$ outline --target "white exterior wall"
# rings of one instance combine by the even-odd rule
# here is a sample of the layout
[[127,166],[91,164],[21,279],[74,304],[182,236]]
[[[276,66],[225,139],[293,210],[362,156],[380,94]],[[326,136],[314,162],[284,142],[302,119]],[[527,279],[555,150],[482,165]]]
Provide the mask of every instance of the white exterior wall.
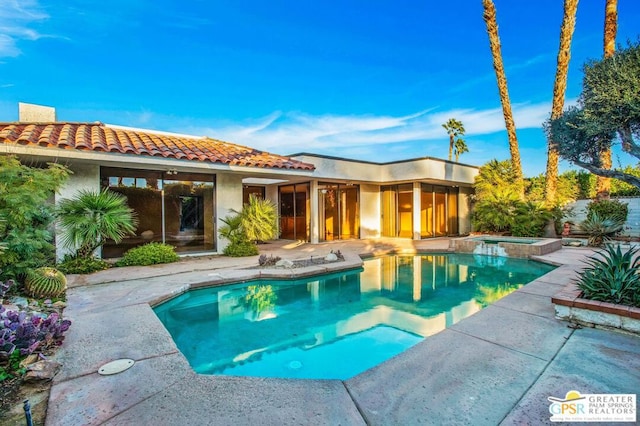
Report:
[[[624,236],[640,237],[640,197],[617,197],[612,199],[628,204],[628,214],[626,223],[620,234]],[[562,219],[571,222],[577,225],[582,221],[586,219],[586,207],[593,200],[589,199],[581,199],[567,205],[566,207],[571,208],[573,212],[572,216]]]
[[384,184],[390,182],[418,180],[428,180],[458,183],[473,184],[475,177],[478,173],[478,167],[429,158],[421,158],[404,161],[380,164],[346,160],[342,159],[320,157],[309,155],[300,155],[292,158],[305,162],[312,163],[316,166],[313,178],[322,179],[338,179],[346,181],[363,182],[370,182]]
[[319,198],[318,189],[319,185],[317,180],[310,181],[310,196],[309,205],[310,213],[309,211],[310,221],[309,238],[311,243],[315,244],[319,243],[320,238],[319,221]]
[[471,233],[471,198],[472,188],[459,188],[458,205],[459,230],[459,234],[463,235]]
[[377,238],[381,236],[381,210],[380,189],[380,185],[362,184],[360,187],[360,238]]
[[[216,210],[216,232],[225,224],[221,221],[226,217],[232,215],[231,209],[238,211],[242,210],[243,200],[243,189],[242,176],[224,173],[216,174],[216,200],[215,204]],[[218,234],[217,248],[217,252],[221,253],[228,244],[228,240],[221,238]]]
[[421,201],[421,182],[413,182],[413,205],[412,224],[413,232],[412,230],[414,240],[421,240]]
[[472,184],[478,172],[478,168],[461,164],[448,162],[448,161],[427,158],[386,164],[385,168],[384,180],[388,181],[413,180],[425,180],[423,179],[446,181],[453,183],[455,182]]
[[[61,200],[75,197],[81,190],[96,191],[100,191],[100,169],[99,165],[76,164],[69,166],[72,173],[65,184],[54,198],[56,205]],[[74,250],[63,246],[61,236],[61,230],[56,227],[56,256],[58,260],[62,260],[65,254],[71,254]],[[100,256],[100,249],[98,249],[96,254]]]

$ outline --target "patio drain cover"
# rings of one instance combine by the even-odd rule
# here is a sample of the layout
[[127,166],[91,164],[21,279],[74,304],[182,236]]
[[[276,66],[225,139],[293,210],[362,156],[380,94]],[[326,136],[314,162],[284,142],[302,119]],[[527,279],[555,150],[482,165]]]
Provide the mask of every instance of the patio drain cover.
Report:
[[120,373],[128,369],[134,365],[135,361],[131,359],[117,359],[101,366],[97,372],[101,375],[111,375]]

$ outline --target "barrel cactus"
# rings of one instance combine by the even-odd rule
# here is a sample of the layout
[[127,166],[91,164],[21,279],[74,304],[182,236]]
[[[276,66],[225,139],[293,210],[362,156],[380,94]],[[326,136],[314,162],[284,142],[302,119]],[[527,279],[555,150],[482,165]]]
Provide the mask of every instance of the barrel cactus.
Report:
[[28,273],[25,282],[25,286],[27,293],[33,297],[42,298],[48,298],[59,297],[65,292],[67,283],[65,275],[61,272],[54,268],[48,267],[40,267]]

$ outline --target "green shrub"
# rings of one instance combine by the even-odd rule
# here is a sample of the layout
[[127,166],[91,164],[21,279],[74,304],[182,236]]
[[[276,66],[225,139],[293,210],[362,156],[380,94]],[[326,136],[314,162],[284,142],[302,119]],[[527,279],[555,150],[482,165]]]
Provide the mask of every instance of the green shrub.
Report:
[[58,269],[66,274],[88,274],[99,271],[108,269],[112,266],[108,262],[94,257],[74,257],[66,255],[62,262],[57,265]]
[[478,201],[474,207],[472,215],[472,223],[474,230],[481,232],[507,232],[511,230],[514,220],[516,209],[520,203],[517,193],[508,188],[501,190],[496,190],[492,193],[485,192],[484,197]]
[[253,256],[258,254],[258,250],[255,244],[250,241],[243,226],[243,217],[239,214],[227,217],[223,219],[224,225],[220,227],[219,231],[221,236],[229,241],[229,245],[224,248],[223,253],[228,256],[235,257]]
[[610,245],[587,261],[587,267],[582,271],[578,286],[582,291],[585,299],[608,302],[630,306],[640,307],[640,261],[637,255],[639,249],[635,247],[631,248],[623,253],[619,245],[614,247]]
[[610,200],[604,199],[602,200],[592,201],[587,206],[587,218],[589,219],[593,217],[593,215],[597,215],[602,219],[609,219],[622,220],[623,224],[626,222],[628,214],[628,204],[617,200]]
[[515,216],[511,228],[512,235],[522,237],[543,237],[545,227],[553,217],[553,213],[544,207],[542,203],[528,202],[519,202],[515,209]]
[[124,253],[123,257],[116,262],[116,266],[146,266],[156,264],[160,264],[176,262],[180,259],[173,246],[167,244],[155,242],[153,242],[133,248]]
[[247,241],[231,243],[223,249],[223,254],[228,256],[235,257],[253,256],[259,254],[258,249],[256,245],[250,241]]
[[[611,179],[611,196],[615,196],[619,197],[624,196],[640,196],[640,189],[635,186],[617,179]],[[621,170],[626,174],[632,175],[640,178],[640,167],[636,166],[628,165]]]
[[57,269],[49,267],[42,267],[28,272],[24,283],[26,291],[30,296],[38,298],[53,298],[61,296],[65,292],[67,283],[65,275]]
[[23,166],[16,157],[9,155],[0,155],[0,218],[0,238],[3,248],[0,257],[0,281],[11,279],[23,279],[28,270],[54,263],[54,249],[51,223],[53,219],[51,197],[62,185],[70,173],[66,167],[56,164],[50,164],[45,168]]

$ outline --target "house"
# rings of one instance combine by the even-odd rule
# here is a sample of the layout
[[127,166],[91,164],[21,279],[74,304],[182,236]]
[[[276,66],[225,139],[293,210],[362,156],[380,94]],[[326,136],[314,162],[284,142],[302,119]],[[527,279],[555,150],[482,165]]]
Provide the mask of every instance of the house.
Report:
[[[469,202],[477,167],[429,157],[379,163],[306,153],[282,156],[207,137],[184,135],[96,123],[75,123],[56,121],[54,108],[20,103],[20,121],[0,123],[0,154],[14,155],[30,163],[58,162],[69,167],[74,172],[55,199],[70,198],[80,190],[96,190],[107,188],[127,196],[129,206],[136,211],[139,221],[137,234],[118,244],[110,243],[103,247],[102,257],[119,257],[126,249],[151,241],[162,241],[174,245],[181,253],[222,252],[227,242],[218,236],[217,230],[232,210],[240,210],[251,193],[273,200],[279,208],[281,238],[308,241],[312,243],[341,239],[391,237],[416,239],[465,234],[470,231]],[[64,255],[64,247],[58,247],[58,257]]]

